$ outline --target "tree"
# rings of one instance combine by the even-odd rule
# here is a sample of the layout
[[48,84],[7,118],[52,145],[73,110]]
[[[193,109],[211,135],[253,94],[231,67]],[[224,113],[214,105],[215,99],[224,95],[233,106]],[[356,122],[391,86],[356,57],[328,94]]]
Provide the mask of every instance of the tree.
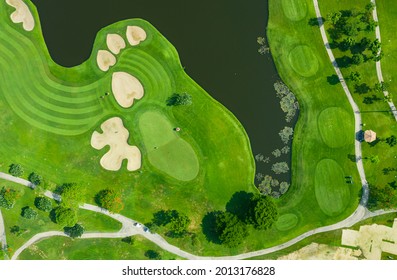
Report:
[[34,203],[34,204],[38,209],[46,212],[50,212],[52,209],[52,202],[49,198],[45,197],[36,197]]
[[28,206],[27,206],[23,208],[22,207],[21,215],[23,218],[28,219],[36,219],[36,218],[38,214],[35,210]]
[[397,139],[395,135],[391,135],[390,137],[386,138],[386,143],[391,147],[392,147],[397,144]]
[[354,38],[350,37],[347,37],[349,38],[345,38],[339,45],[339,48],[343,51],[345,51],[351,48],[355,45],[356,42]]
[[257,229],[261,230],[265,230],[271,227],[276,220],[277,222],[278,216],[278,211],[276,206],[272,199],[268,196],[263,196],[256,194],[251,199],[251,204],[248,211],[248,217],[247,221],[251,224]]
[[248,236],[248,232],[247,227],[236,215],[229,212],[221,212],[216,215],[215,227],[221,243],[229,247],[235,247],[242,243],[247,236]]
[[114,213],[119,213],[124,207],[121,196],[121,192],[117,191],[113,189],[105,189],[103,190],[102,190],[98,193],[97,194],[95,198],[96,203],[101,207],[106,209]]
[[135,237],[133,236],[129,236],[124,238],[121,240],[121,241],[126,243],[130,245],[134,245],[135,243]]
[[378,186],[370,185],[370,193],[368,203],[368,207],[371,209],[389,209],[396,208],[397,206],[397,190],[388,184],[384,186]]
[[84,202],[85,198],[85,192],[84,188],[82,188],[75,183],[66,183],[61,186],[61,192],[60,192],[62,199],[62,204],[66,207],[76,207],[83,202]]
[[167,106],[174,106],[187,105],[191,105],[192,103],[192,98],[190,94],[186,93],[178,94],[179,93],[175,93],[167,99]]
[[371,3],[368,3],[365,7],[366,12],[371,13],[372,13],[372,12],[375,8],[375,4],[373,2],[369,2]]
[[374,88],[376,91],[381,93],[388,90],[388,84],[384,82],[380,82],[382,83],[376,83],[374,87]]
[[76,211],[70,208],[66,208],[62,206],[58,206],[54,211],[55,222],[61,226],[64,227],[70,227],[74,226],[77,222],[77,216]]
[[81,237],[85,231],[83,226],[79,224],[76,224],[72,227],[64,227],[64,233],[68,235],[69,237],[74,238]]
[[184,236],[187,232],[188,227],[191,221],[186,215],[181,215],[180,213],[177,217],[173,217],[170,222],[168,227],[170,231],[169,230],[169,235],[173,237],[179,237]]
[[21,177],[23,175],[24,171],[24,170],[21,165],[17,164],[11,164],[9,167],[9,173],[13,176],[17,177]]
[[34,172],[33,172],[29,175],[28,179],[30,182],[37,186],[40,185],[43,179],[42,176],[41,176]]
[[271,170],[277,174],[286,173],[290,170],[289,169],[288,164],[285,162],[278,162],[274,164],[273,164],[271,169],[273,169]]
[[377,55],[381,48],[381,41],[380,43],[378,39],[375,39],[369,46],[370,51],[371,51],[374,56]]
[[279,190],[281,194],[283,194],[287,192],[289,188],[290,184],[286,182],[282,182],[281,181]]
[[277,158],[281,156],[282,153],[281,152],[279,149],[275,149],[277,150],[272,151],[272,155]]
[[365,49],[369,48],[370,44],[371,44],[371,40],[369,38],[365,37],[363,37],[360,42],[360,44],[361,48],[365,50]]
[[355,71],[356,72],[351,72],[349,76],[348,77],[350,80],[357,83],[361,81],[361,74],[359,72]]
[[161,256],[159,252],[152,250],[147,250],[144,255],[149,259],[154,260],[161,260]]
[[336,25],[340,19],[342,15],[341,12],[337,11],[339,12],[334,12],[327,14],[327,20],[331,22],[334,25]]
[[376,28],[378,26],[378,22],[375,21],[371,19],[368,24],[366,28],[367,31],[369,32],[373,32]]
[[360,53],[356,54],[355,53],[352,57],[352,60],[353,64],[358,65],[364,62],[364,56]]
[[283,143],[286,144],[289,142],[293,134],[293,129],[294,128],[288,127],[287,126],[283,128],[279,133],[279,135]]
[[2,187],[2,188],[0,191],[0,207],[6,208],[7,209],[11,209],[14,205],[17,199],[19,198],[20,194],[19,192],[14,190],[10,188]]

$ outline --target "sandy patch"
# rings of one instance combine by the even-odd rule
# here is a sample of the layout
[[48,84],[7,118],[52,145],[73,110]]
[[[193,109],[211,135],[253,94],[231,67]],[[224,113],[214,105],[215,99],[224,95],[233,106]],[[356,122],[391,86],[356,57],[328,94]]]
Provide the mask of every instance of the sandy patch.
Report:
[[393,227],[388,227],[383,225],[379,225],[375,224],[371,225],[361,226],[359,231],[351,230],[343,230],[342,235],[342,245],[357,247],[361,249],[365,258],[372,260],[380,260],[382,252],[385,252],[397,255],[397,218],[394,221]]
[[144,94],[144,89],[141,83],[138,79],[131,75],[125,72],[115,72],[112,76],[112,91],[114,95],[116,100],[120,106],[124,108],[128,108],[132,106],[135,99],[141,99]]
[[6,0],[6,3],[16,9],[10,16],[11,20],[15,23],[22,23],[23,27],[26,31],[30,31],[34,29],[35,23],[33,16],[28,6],[21,0]]
[[357,260],[357,257],[361,255],[361,250],[351,250],[353,249],[327,245],[314,243],[310,244],[296,251],[284,256],[277,259],[282,260]]
[[111,66],[115,65],[116,61],[116,57],[113,54],[106,50],[99,50],[97,54],[97,63],[99,68],[103,71],[108,71]]
[[127,169],[130,171],[135,171],[141,167],[141,154],[139,149],[135,146],[130,146],[127,142],[129,136],[129,132],[124,126],[122,121],[119,117],[114,117],[104,122],[101,126],[103,132],[102,134],[94,131],[91,138],[91,146],[96,149],[99,150],[108,145],[110,146],[110,150],[101,158],[100,163],[105,170],[116,171],[120,169],[124,159],[128,160]]
[[147,36],[146,32],[140,27],[138,26],[128,26],[127,29],[126,33],[127,39],[130,44],[130,45],[135,46],[139,44],[140,42],[145,40]]
[[108,48],[112,53],[117,55],[118,54],[120,53],[120,50],[124,49],[126,46],[124,39],[119,35],[117,34],[108,34],[106,40]]

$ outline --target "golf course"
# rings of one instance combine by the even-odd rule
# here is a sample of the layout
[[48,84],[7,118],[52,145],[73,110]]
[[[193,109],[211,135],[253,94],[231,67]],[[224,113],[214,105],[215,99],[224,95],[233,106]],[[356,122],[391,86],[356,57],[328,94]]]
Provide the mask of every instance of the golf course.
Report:
[[[246,258],[260,255],[263,250],[305,238],[318,232],[330,231],[361,220],[360,211],[368,211],[364,202],[360,204],[365,178],[358,165],[356,132],[357,116],[341,84],[329,82],[335,71],[321,37],[312,0],[269,0],[269,18],[267,33],[270,50],[280,77],[295,95],[299,103],[299,117],[294,128],[292,146],[291,187],[278,199],[268,198],[274,205],[274,221],[267,227],[249,225],[246,211],[260,194],[254,183],[256,169],[248,135],[238,119],[187,75],[174,46],[150,23],[142,19],[128,19],[106,26],[97,33],[90,57],[80,65],[68,68],[57,64],[52,60],[43,37],[38,11],[29,0],[7,0],[0,3],[0,179],[1,199],[0,208],[4,223],[2,251],[4,259],[11,259],[16,251],[30,240],[38,241],[13,258],[30,259],[172,259],[239,256]],[[221,216],[220,212],[234,215],[243,222],[244,238],[233,246],[225,246],[214,218]],[[376,103],[374,113],[363,115],[363,122],[385,139],[397,123],[389,116],[387,103]],[[382,168],[388,167],[386,160],[394,158],[394,154],[381,155],[381,143],[374,147],[362,142],[363,158],[379,154]],[[369,183],[386,184],[392,177],[383,177],[378,181],[381,171],[367,160],[363,162]],[[72,225],[60,222],[59,214],[65,209],[76,212]],[[352,94],[361,110],[374,110],[364,103],[362,95]],[[75,237],[67,232],[75,225],[82,226],[86,232]],[[176,220],[185,225],[184,231],[166,228]],[[376,79],[366,67],[362,72],[363,80]],[[37,204],[44,196],[49,200],[46,212]],[[324,15],[331,12],[331,4],[319,3]],[[332,9],[351,9],[338,2]],[[15,193],[12,205],[5,200]],[[113,194],[111,204],[104,194]],[[359,0],[356,8],[368,1]],[[40,233],[47,237],[35,240]],[[350,72],[341,71],[346,78]],[[383,116],[375,120],[373,114]],[[348,78],[348,87],[354,87]]]

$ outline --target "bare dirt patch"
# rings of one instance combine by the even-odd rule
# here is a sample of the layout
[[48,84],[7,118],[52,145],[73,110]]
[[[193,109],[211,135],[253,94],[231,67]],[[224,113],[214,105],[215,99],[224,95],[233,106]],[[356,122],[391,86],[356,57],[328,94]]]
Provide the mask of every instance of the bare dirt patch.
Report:
[[128,108],[132,106],[135,99],[141,99],[144,94],[144,89],[140,81],[135,77],[125,72],[115,72],[112,76],[112,91],[114,95],[116,100],[120,106],[124,108]]
[[141,166],[141,154],[139,149],[135,146],[130,146],[127,141],[129,137],[129,132],[124,126],[122,121],[119,117],[114,117],[104,122],[101,126],[103,132],[102,134],[94,131],[91,138],[91,146],[96,149],[99,150],[106,146],[110,146],[110,150],[101,158],[100,163],[104,169],[112,171],[118,171],[121,167],[123,160],[127,159],[128,163],[126,168],[130,171],[138,170]]
[[11,20],[15,23],[22,23],[23,27],[26,31],[30,31],[34,29],[35,23],[33,16],[28,6],[21,0],[6,0],[6,3],[16,9],[10,16]]
[[126,33],[127,39],[131,46],[135,46],[139,44],[140,44],[140,42],[145,40],[147,36],[145,30],[138,26],[128,26],[127,29]]
[[97,63],[99,68],[103,71],[108,71],[110,67],[114,65],[116,62],[116,58],[113,54],[106,50],[99,50],[97,54]]
[[125,48],[126,46],[124,39],[119,35],[117,34],[108,34],[106,40],[108,48],[113,54],[119,54],[121,50]]

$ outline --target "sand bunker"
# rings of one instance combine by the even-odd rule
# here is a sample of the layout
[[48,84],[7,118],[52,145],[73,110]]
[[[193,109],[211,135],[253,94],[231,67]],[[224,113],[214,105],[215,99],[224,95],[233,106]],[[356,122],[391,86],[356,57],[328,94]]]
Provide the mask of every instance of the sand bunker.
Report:
[[131,44],[129,45],[135,46],[139,44],[140,42],[145,40],[147,36],[146,33],[141,27],[137,26],[128,26],[127,29],[126,34],[128,41]]
[[357,260],[360,255],[362,254],[360,250],[355,250],[348,248],[333,246],[322,244],[312,243],[296,251],[284,256],[277,258],[280,260]]
[[15,23],[22,23],[23,27],[26,31],[30,31],[34,29],[35,24],[33,16],[27,5],[21,0],[6,0],[6,3],[16,9],[11,15],[11,20]]
[[342,245],[357,247],[361,249],[365,258],[372,260],[380,260],[383,251],[397,256],[397,218],[394,221],[393,227],[386,227],[388,226],[374,224],[372,225],[361,226],[359,231],[351,230],[343,230],[342,235]]
[[112,91],[114,95],[116,100],[120,106],[124,108],[128,108],[132,106],[134,99],[141,99],[144,94],[144,89],[142,85],[138,79],[131,75],[127,73],[123,72],[114,72],[112,78]]
[[116,58],[113,54],[108,51],[104,50],[99,50],[97,56],[97,63],[99,68],[103,71],[108,71],[110,67],[114,65],[116,62]]
[[118,171],[121,167],[123,159],[128,159],[127,169],[130,171],[138,170],[141,166],[141,154],[139,149],[135,146],[130,146],[127,142],[129,136],[129,132],[124,126],[122,121],[119,117],[114,117],[104,122],[101,126],[103,133],[101,134],[96,131],[92,134],[91,141],[91,146],[96,149],[99,150],[108,145],[110,146],[110,150],[101,158],[100,163],[104,169],[112,171]]
[[113,54],[119,54],[120,50],[124,49],[126,46],[124,39],[119,35],[117,34],[108,34],[106,40],[108,48]]

